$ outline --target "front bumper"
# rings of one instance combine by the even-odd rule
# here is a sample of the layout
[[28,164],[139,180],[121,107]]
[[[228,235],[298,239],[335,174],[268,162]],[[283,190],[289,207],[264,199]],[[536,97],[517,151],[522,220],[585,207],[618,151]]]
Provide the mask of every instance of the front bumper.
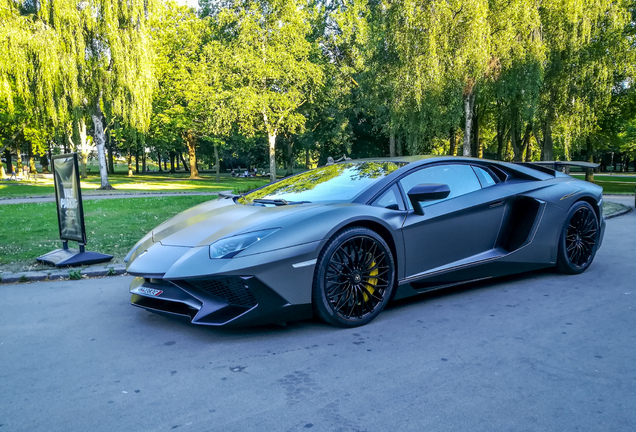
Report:
[[311,317],[311,305],[292,305],[254,276],[217,277],[172,281],[153,278],[136,277],[131,284],[131,304],[157,313],[189,319],[191,323],[214,326],[246,326],[258,324],[275,323],[303,319]]
[[316,257],[320,249],[320,242],[307,244],[249,256],[229,259],[210,259],[207,255],[207,249],[166,246],[156,243],[129,263],[128,272],[136,277],[130,286],[131,304],[155,312],[185,318],[196,324],[216,326],[246,326],[259,324],[278,323],[312,317],[311,294]]

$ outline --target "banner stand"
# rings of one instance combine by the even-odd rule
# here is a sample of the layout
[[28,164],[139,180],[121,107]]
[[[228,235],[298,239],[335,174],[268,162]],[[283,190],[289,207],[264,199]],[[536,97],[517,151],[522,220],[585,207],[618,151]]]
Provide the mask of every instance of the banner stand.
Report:
[[[58,249],[36,258],[38,262],[59,267],[86,265],[110,261],[113,256],[85,250],[86,240],[86,234],[81,193],[77,153],[56,155],[52,158],[58,215],[58,225],[63,249]],[[79,249],[69,249],[68,240],[78,242]]]

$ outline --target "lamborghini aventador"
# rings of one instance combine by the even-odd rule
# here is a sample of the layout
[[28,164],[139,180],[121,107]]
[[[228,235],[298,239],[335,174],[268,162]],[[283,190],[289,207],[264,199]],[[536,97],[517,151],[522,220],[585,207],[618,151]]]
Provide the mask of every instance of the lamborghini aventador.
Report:
[[[128,273],[135,276],[130,288],[133,305],[152,311],[185,318],[193,323],[216,326],[237,326],[283,322],[316,316],[328,323],[344,327],[363,326],[379,315],[387,302],[452,285],[550,267],[567,274],[581,273],[590,266],[602,241],[604,230],[602,188],[560,172],[558,163],[510,163],[468,158],[419,156],[362,160],[344,160],[289,177],[242,195],[229,194],[187,210],[155,228],[135,245],[126,258]],[[565,165],[594,166],[586,163],[559,163]]]

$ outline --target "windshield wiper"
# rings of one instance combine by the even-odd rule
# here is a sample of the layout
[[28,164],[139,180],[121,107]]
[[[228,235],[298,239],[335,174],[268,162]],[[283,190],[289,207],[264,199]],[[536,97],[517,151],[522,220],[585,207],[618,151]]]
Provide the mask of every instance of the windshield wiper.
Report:
[[309,203],[311,202],[309,201],[289,201],[282,199],[254,199],[253,201],[254,203],[263,204],[272,204],[277,206],[290,205]]

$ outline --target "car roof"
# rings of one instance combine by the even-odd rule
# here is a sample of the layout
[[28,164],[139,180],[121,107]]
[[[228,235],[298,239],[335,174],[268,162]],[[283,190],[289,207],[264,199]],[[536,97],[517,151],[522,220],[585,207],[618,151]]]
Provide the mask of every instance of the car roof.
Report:
[[407,164],[399,169],[399,173],[413,169],[413,165],[418,166],[434,163],[445,162],[450,162],[469,163],[479,165],[499,166],[509,172],[512,172],[523,177],[536,180],[543,180],[553,178],[561,173],[555,173],[542,167],[533,166],[529,164],[519,163],[513,163],[502,161],[498,161],[480,158],[458,156],[438,155],[417,155],[413,156],[387,157],[376,158],[353,159],[337,162],[340,163],[361,163],[370,162],[383,163],[390,162]]
[[350,159],[337,162],[338,163],[354,163],[373,162],[377,162],[379,163],[384,162],[409,163],[417,162],[418,161],[428,159],[440,158],[440,156],[432,155],[416,155],[412,156],[406,156],[384,157],[366,158],[354,159]]

